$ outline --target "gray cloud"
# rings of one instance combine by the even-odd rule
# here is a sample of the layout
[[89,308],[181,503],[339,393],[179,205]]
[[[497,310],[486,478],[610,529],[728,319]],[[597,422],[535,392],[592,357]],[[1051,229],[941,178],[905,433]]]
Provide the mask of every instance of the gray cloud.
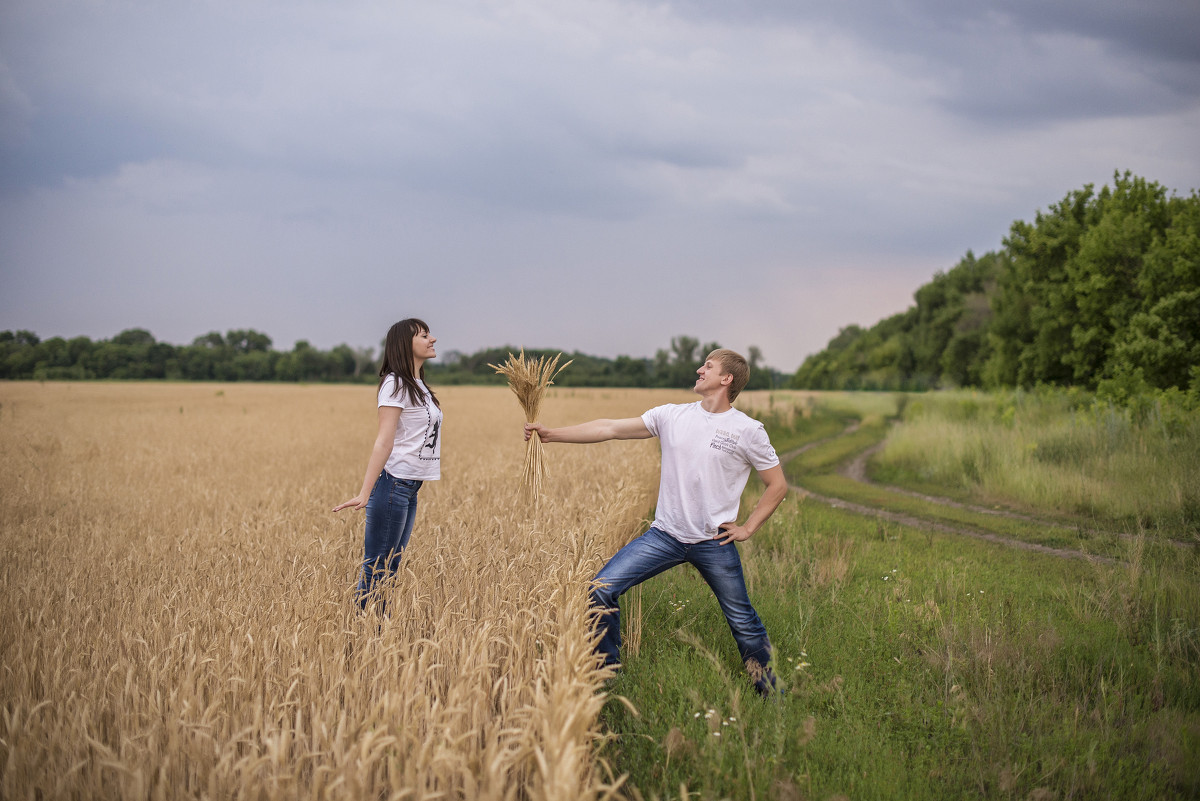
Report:
[[1065,119],[1124,114],[1145,115],[1195,107],[1200,100],[1200,6],[1181,0],[1152,0],[1134,4],[1117,0],[1066,0],[1049,3],[1033,0],[978,4],[941,0],[903,0],[899,2],[852,0],[840,3],[794,3],[783,0],[755,0],[734,4],[705,0],[683,0],[674,5],[684,13],[754,25],[817,25],[833,36],[845,36],[865,43],[900,70],[917,74],[938,85],[946,108],[967,118],[1035,125]]
[[446,346],[466,350],[505,342],[648,355],[679,333],[764,349],[768,362],[790,370],[849,321],[866,324],[909,305],[914,288],[970,250],[995,249],[1014,218],[1027,217],[1077,187],[1127,168],[1183,191],[1200,184],[1200,156],[1191,140],[1200,121],[1193,5],[1159,0],[1128,12],[1123,5],[1010,3],[984,10],[953,2],[749,3],[521,2],[178,4],[8,0],[0,18],[0,327],[105,337],[140,324],[167,341],[185,341],[212,328],[257,327],[285,346],[302,337],[318,345],[374,345],[390,320],[413,312],[437,324]]

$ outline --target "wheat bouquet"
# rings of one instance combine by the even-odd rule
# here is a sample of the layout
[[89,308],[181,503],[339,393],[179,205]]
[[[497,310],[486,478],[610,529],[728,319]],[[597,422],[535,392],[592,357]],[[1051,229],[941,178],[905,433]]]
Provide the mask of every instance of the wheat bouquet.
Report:
[[[501,365],[488,364],[498,373],[508,377],[509,387],[516,396],[526,416],[526,423],[538,422],[541,402],[545,390],[562,370],[571,364],[572,359],[558,367],[561,352],[553,357],[526,358],[522,347],[519,357],[514,357],[510,352],[506,362]],[[523,489],[536,504],[540,496],[541,487],[546,471],[542,456],[542,444],[538,435],[533,435],[527,442],[523,476]]]

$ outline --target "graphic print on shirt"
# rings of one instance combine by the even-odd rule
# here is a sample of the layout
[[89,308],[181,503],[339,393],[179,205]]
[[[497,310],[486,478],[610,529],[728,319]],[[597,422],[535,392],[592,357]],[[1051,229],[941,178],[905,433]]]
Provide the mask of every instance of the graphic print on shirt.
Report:
[[712,440],[709,445],[709,448],[731,454],[735,452],[740,436],[739,434],[732,433],[724,429],[718,428],[715,432]]
[[425,407],[426,417],[426,434],[422,446],[418,452],[418,459],[422,461],[440,461],[440,450],[438,446],[441,419],[440,415],[436,420],[431,408],[432,404],[427,395]]

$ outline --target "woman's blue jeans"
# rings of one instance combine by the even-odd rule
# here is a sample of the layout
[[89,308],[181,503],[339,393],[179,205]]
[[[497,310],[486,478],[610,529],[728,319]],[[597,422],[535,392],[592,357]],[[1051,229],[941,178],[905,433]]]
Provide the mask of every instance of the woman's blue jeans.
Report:
[[598,574],[591,596],[591,605],[599,611],[598,626],[601,637],[596,649],[608,666],[619,667],[619,651],[621,644],[619,598],[626,590],[666,570],[685,562],[693,564],[712,590],[725,616],[743,660],[757,684],[763,681],[773,685],[771,673],[757,673],[767,667],[772,651],[766,630],[749,599],[739,555],[735,544],[722,545],[713,540],[690,544],[681,542],[652,526],[642,535],[619,550]]
[[380,580],[395,574],[399,567],[402,553],[410,538],[416,514],[418,493],[423,481],[397,478],[382,470],[373,488],[366,507],[365,542],[362,572],[356,595],[359,606],[365,609],[372,591]]

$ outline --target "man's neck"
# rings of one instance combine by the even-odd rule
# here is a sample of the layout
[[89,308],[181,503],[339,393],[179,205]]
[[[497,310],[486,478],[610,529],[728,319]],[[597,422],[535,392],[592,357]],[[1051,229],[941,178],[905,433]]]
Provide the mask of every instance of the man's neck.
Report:
[[706,396],[702,396],[700,403],[701,407],[707,412],[715,414],[719,414],[727,411],[733,407],[728,399],[727,394],[723,389]]

